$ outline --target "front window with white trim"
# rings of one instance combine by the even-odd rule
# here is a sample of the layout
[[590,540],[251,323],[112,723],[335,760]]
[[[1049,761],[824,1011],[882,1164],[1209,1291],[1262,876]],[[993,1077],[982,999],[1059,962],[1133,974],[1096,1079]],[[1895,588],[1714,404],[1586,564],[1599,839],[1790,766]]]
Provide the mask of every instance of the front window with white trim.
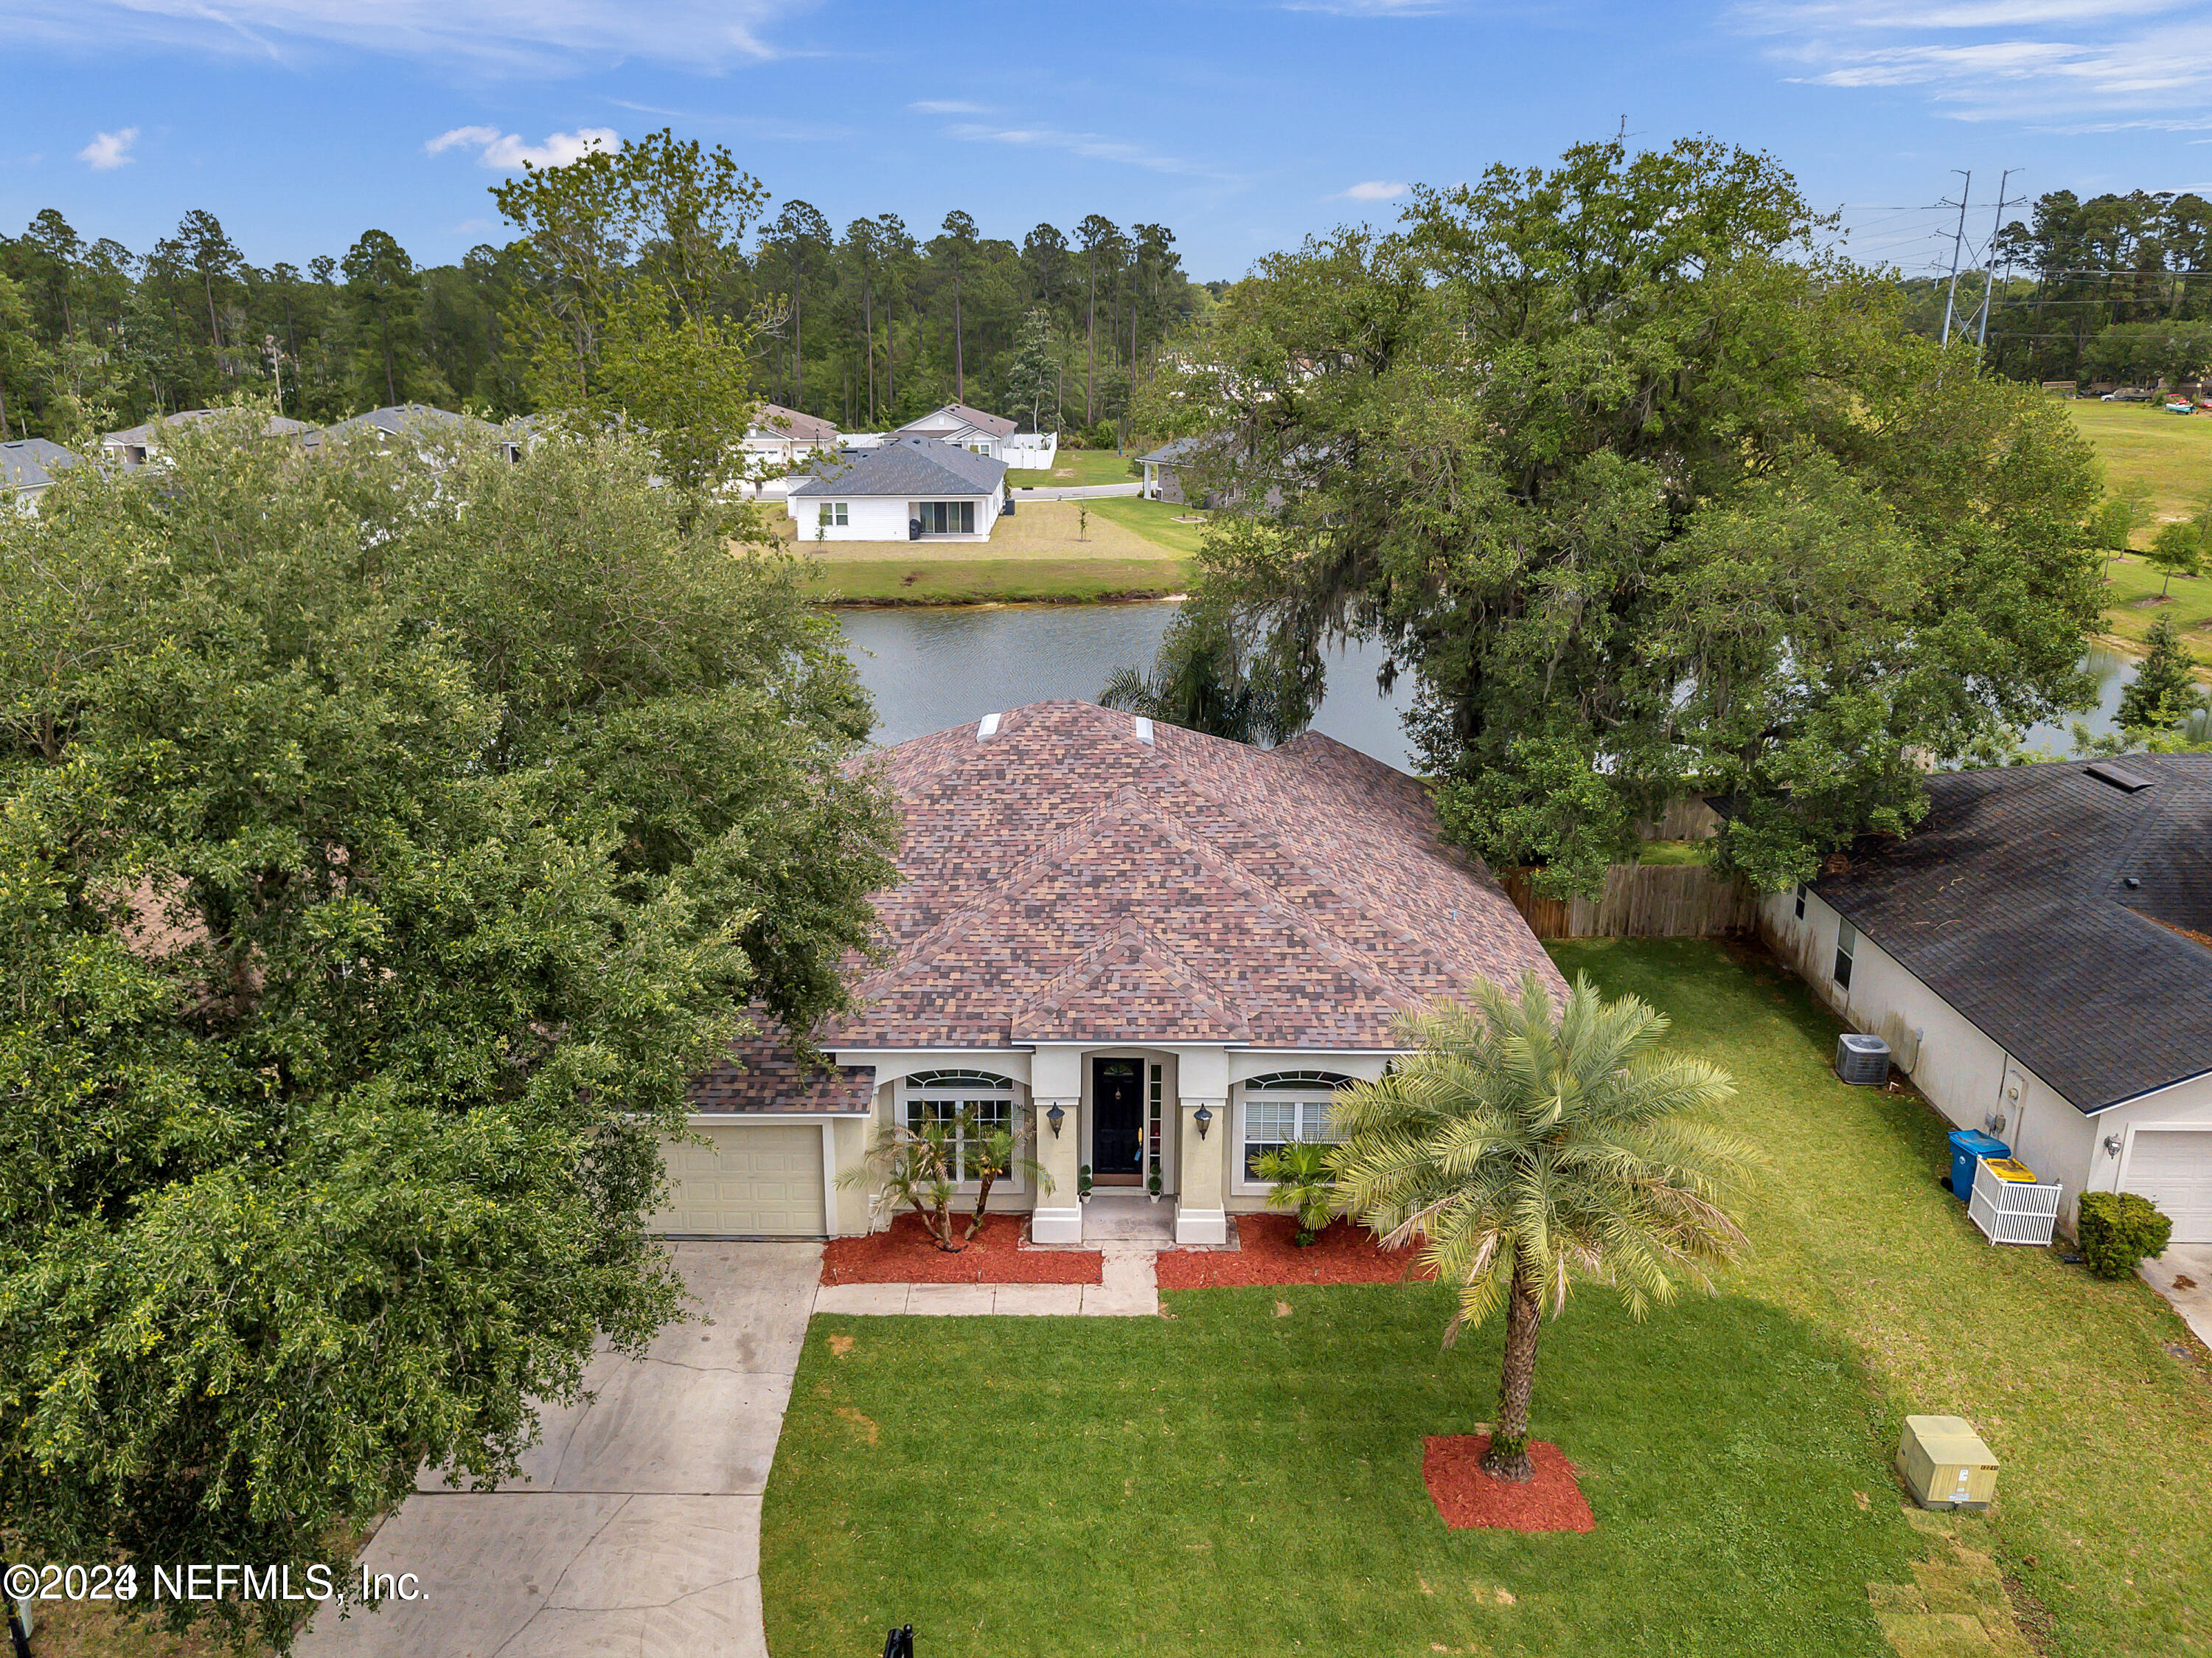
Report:
[[1332,1107],[1334,1094],[1353,1079],[1322,1071],[1286,1071],[1253,1078],[1243,1084],[1238,1120],[1242,1151],[1237,1184],[1246,1188],[1268,1185],[1257,1173],[1259,1160],[1293,1141],[1333,1143],[1343,1137],[1334,1124]]
[[[976,1137],[997,1131],[1013,1132],[1015,1083],[1009,1078],[980,1071],[949,1070],[915,1074],[902,1082],[902,1118],[908,1130],[919,1134],[931,1121],[956,1124],[954,1137],[956,1180],[972,1185],[980,1177],[969,1165]],[[1018,1189],[1022,1184],[1013,1171],[998,1176],[997,1186]]]

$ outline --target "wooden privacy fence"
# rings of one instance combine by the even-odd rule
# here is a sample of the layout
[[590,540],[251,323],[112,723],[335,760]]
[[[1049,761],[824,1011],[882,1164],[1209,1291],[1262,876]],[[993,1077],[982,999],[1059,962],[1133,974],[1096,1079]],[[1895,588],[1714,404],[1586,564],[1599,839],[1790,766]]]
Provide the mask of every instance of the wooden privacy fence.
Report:
[[1702,865],[1618,865],[1610,867],[1601,894],[1595,898],[1550,899],[1535,895],[1529,871],[1509,871],[1500,876],[1504,890],[1538,937],[1695,937],[1753,931],[1756,924],[1758,896],[1739,881],[1717,877]]

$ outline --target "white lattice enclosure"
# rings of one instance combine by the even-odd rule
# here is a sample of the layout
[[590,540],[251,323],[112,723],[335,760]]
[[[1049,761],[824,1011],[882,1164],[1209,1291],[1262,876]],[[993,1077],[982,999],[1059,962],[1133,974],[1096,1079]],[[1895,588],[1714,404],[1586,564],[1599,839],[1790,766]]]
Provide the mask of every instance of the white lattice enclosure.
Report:
[[2007,1180],[1990,1170],[1987,1159],[1979,1159],[1969,1205],[1970,1217],[1993,1244],[2048,1246],[2052,1237],[2063,1189],[2061,1183],[2040,1184]]

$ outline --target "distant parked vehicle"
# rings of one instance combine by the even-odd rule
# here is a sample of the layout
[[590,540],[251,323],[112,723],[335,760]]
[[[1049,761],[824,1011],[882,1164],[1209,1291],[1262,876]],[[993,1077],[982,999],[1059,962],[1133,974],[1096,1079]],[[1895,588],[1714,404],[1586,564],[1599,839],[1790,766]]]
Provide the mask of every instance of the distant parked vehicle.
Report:
[[2122,387],[2106,394],[2100,399],[2104,402],[2148,402],[2155,400],[2157,394],[2151,391],[2136,387]]

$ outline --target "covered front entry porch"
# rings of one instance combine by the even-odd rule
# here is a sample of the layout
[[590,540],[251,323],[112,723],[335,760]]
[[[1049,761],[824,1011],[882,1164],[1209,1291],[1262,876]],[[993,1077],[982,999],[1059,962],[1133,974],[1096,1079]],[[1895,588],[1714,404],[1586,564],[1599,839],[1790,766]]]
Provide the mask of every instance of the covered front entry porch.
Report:
[[1118,1204],[1152,1197],[1173,1216],[1173,1237],[1178,1244],[1218,1244],[1226,1241],[1225,1182],[1229,1081],[1226,1055],[1218,1050],[1040,1045],[1032,1058],[1030,1087],[1035,1155],[1050,1177],[1050,1191],[1040,1193],[1032,1216],[1031,1237],[1038,1243],[1075,1243],[1085,1239],[1085,1186],[1101,1200]]

